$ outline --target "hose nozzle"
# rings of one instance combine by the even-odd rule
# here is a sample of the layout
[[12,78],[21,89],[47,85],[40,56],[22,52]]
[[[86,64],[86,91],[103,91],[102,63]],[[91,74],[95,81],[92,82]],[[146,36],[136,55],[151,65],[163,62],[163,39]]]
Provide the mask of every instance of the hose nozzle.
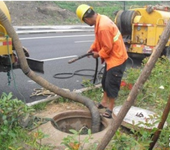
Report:
[[74,62],[87,56],[93,55],[93,53],[89,53],[82,55],[76,58],[69,60],[68,63],[70,64]]

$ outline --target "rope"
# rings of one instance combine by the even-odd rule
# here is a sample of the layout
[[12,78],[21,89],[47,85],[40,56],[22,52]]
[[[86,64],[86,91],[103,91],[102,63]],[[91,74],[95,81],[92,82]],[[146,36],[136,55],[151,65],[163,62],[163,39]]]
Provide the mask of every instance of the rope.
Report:
[[18,89],[17,86],[14,73],[13,70],[13,66],[10,54],[9,50],[10,52],[9,47],[9,36],[7,35],[5,35],[7,43],[7,49],[10,63],[10,67],[12,67],[9,69],[11,70],[7,72],[8,80],[8,86],[10,86],[11,80],[11,76],[10,71],[11,71],[12,72],[12,76],[14,83],[14,87],[18,92],[21,96],[21,98],[22,96],[25,104],[26,102],[25,98]]
[[8,86],[10,86],[11,80],[11,76],[10,71],[7,71],[8,82]]

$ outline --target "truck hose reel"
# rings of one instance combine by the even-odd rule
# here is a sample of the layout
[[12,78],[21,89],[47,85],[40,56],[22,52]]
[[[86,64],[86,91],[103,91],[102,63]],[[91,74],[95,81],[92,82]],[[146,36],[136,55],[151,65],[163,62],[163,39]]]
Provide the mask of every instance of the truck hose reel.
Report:
[[138,16],[138,12],[129,10],[124,10],[126,11],[119,11],[117,14],[116,20],[116,24],[118,27],[122,35],[131,35],[132,29],[132,24],[134,19],[137,14]]

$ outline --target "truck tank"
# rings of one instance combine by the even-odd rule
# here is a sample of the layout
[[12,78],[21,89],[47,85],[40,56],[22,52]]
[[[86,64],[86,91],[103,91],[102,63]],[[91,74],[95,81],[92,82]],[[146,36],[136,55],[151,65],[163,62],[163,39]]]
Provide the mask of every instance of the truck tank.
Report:
[[[148,7],[140,8],[136,8],[118,12],[115,19],[115,23],[116,23],[123,36],[126,47],[129,54],[139,54],[150,55],[153,51],[157,44],[163,31],[166,26],[167,23],[170,18],[170,8],[165,6],[146,6]],[[170,58],[170,39],[169,39],[163,52],[163,54],[164,54]]]
[[[11,60],[13,64],[15,62],[15,58],[13,54],[12,47],[12,39],[9,37],[8,36],[6,30],[1,23],[0,21],[0,72],[2,71],[6,71],[8,70],[7,67],[8,69],[7,65],[8,67],[11,63],[9,59],[9,56],[11,56]],[[11,21],[10,15],[8,9],[3,1],[0,1],[0,8],[6,16],[11,23]]]

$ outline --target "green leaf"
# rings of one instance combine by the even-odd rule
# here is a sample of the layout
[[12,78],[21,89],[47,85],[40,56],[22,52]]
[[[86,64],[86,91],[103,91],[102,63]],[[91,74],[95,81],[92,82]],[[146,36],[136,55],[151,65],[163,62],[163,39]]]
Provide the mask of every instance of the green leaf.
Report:
[[6,120],[4,120],[4,125],[8,125],[8,121]]
[[10,92],[7,97],[7,98],[9,101],[12,97],[13,96],[11,92]]
[[88,129],[88,135],[91,135],[91,129]]
[[83,141],[85,143],[89,143],[89,137],[85,137]]
[[6,120],[7,116],[5,115],[3,115],[2,118],[4,120]]
[[78,132],[76,130],[70,129],[69,131],[74,134],[77,135],[78,135]]

